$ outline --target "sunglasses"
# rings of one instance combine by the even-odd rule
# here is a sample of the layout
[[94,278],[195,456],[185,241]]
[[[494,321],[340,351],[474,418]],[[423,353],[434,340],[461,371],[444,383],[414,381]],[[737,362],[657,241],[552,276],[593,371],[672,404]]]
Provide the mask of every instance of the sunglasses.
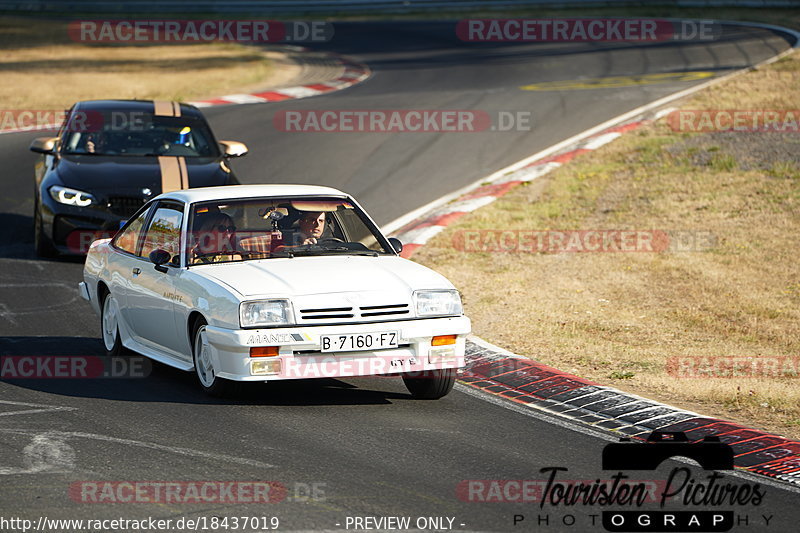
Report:
[[228,232],[234,232],[236,231],[236,227],[232,225],[228,226],[224,225],[219,225],[215,227],[221,232],[227,231]]

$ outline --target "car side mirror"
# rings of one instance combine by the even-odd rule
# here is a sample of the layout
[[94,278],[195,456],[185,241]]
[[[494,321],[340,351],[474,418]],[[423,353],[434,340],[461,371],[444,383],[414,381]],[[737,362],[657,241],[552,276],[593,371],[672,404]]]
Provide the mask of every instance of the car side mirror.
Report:
[[248,152],[248,148],[244,143],[236,141],[219,141],[222,150],[225,157],[240,157],[246,155]]
[[165,274],[168,270],[166,266],[162,266],[171,260],[171,254],[165,250],[161,249],[157,249],[152,251],[149,255],[149,260],[155,265],[154,269]]
[[30,150],[34,152],[46,154],[53,153],[55,149],[56,142],[58,141],[58,137],[41,137],[34,139],[29,148]]
[[391,236],[388,240],[391,245],[393,248],[398,254],[402,252],[403,248],[403,244],[402,243],[399,239],[392,237]]

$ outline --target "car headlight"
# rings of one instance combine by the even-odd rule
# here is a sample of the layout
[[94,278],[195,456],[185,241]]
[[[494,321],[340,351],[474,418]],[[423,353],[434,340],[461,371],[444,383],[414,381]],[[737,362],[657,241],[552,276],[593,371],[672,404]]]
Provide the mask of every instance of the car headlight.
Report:
[[461,315],[463,312],[461,300],[458,291],[454,290],[423,290],[414,292],[414,298],[417,316],[444,316]]
[[241,327],[288,325],[293,323],[293,313],[290,301],[286,299],[271,299],[246,302],[241,303],[239,310]]
[[49,190],[50,195],[53,199],[62,204],[71,205],[82,207],[86,207],[96,202],[95,198],[90,194],[82,191],[60,186],[52,186]]

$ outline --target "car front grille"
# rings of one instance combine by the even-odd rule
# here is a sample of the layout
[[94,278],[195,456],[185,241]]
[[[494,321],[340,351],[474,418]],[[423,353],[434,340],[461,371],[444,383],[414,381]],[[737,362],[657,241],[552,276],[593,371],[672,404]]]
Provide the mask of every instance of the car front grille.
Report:
[[145,199],[134,197],[110,197],[108,201],[108,209],[115,215],[126,218],[131,217],[145,203]]
[[408,304],[394,304],[392,305],[384,305],[360,307],[359,310],[362,317],[392,316],[409,315],[409,308]]
[[308,309],[301,309],[300,311],[302,320],[336,319],[349,318],[353,318],[354,316],[352,307],[342,307],[340,308],[330,308]]
[[409,304],[389,304],[387,305],[378,305],[358,307],[357,310],[352,307],[337,307],[300,309],[300,317],[303,322],[312,322],[340,321],[344,319],[350,319],[354,320],[365,319],[396,318],[400,318],[410,315]]

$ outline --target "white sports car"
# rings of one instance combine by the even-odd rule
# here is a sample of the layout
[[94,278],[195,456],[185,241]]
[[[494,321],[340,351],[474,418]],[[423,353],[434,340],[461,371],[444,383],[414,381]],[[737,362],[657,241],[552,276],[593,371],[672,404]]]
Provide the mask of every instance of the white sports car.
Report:
[[459,293],[445,277],[398,255],[403,246],[395,239],[387,239],[352,197],[330,187],[287,185],[251,185],[188,189],[162,194],[144,205],[113,238],[95,241],[88,252],[80,292],[100,316],[103,342],[109,355],[118,355],[126,348],[176,368],[195,371],[200,386],[210,394],[223,395],[234,381],[255,381],[399,374],[415,398],[437,399],[451,391],[457,369],[464,364],[465,337],[470,331],[470,320],[463,315]]

